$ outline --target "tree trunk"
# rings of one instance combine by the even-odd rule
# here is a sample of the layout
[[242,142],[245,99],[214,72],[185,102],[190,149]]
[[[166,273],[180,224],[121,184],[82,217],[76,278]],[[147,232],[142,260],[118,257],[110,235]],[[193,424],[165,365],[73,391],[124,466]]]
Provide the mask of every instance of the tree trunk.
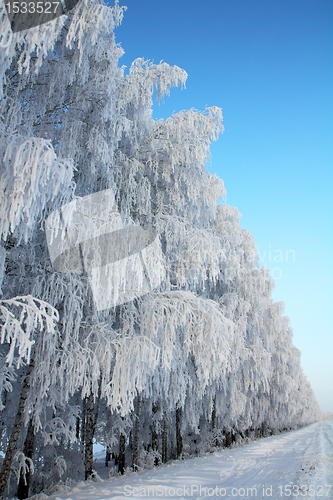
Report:
[[93,446],[94,424],[94,396],[92,392],[86,399],[86,418],[85,441],[85,481],[92,476],[93,470]]
[[111,454],[110,447],[108,444],[106,450],[105,463],[105,467],[108,467],[109,463],[109,462],[111,459]]
[[168,424],[168,420],[166,414],[164,417],[163,431],[162,438],[162,462],[165,463],[167,462],[167,442]]
[[267,426],[265,422],[263,422],[261,426],[261,435],[262,437],[266,437],[267,435]]
[[28,367],[26,375],[23,383],[18,409],[15,420],[11,436],[10,437],[1,471],[0,476],[0,500],[2,500],[9,477],[17,441],[19,437],[22,428],[24,416],[25,403],[27,398],[30,387],[30,376],[34,368],[35,364],[34,359],[32,358]]
[[140,427],[140,423],[141,409],[142,401],[140,397],[138,397],[136,419],[135,426],[134,438],[133,451],[132,469],[136,470],[138,466],[138,455],[139,447]]
[[178,459],[181,455],[183,451],[183,445],[181,431],[181,422],[182,412],[182,408],[177,406],[176,411],[176,435],[177,453],[177,457]]
[[101,389],[102,379],[100,378],[98,387],[98,391],[95,408],[94,415],[93,430],[95,431],[96,426],[97,424],[99,409],[99,405],[101,397]]
[[85,440],[85,478],[86,480],[92,476],[93,470],[93,439],[98,417],[99,405],[101,394],[101,379],[98,388],[98,393],[95,406],[94,405],[94,395],[92,391],[86,399],[86,417]]
[[[159,445],[159,437],[157,432],[156,431],[156,426],[154,421],[152,426],[151,424],[150,428],[152,437],[152,444],[151,444],[153,452],[154,451],[158,451]],[[154,415],[157,413],[158,409],[158,404],[154,403],[153,403],[152,407],[152,411]]]
[[154,451],[158,451],[159,445],[159,437],[157,432],[151,426],[152,441],[152,445],[151,443],[152,449]]
[[80,417],[77,417],[76,420],[76,437],[79,442],[80,436]]
[[212,417],[212,427],[213,437],[212,446],[215,447],[217,446],[217,440],[215,436],[214,438],[214,434],[216,431],[217,426],[217,422],[216,403],[216,395],[213,400]]
[[86,400],[87,398],[85,397],[82,402],[82,406],[81,423],[81,435],[80,450],[82,454],[84,453],[86,436]]
[[118,465],[118,472],[121,472],[119,473],[124,474],[125,466],[125,443],[126,445],[125,435],[121,434],[119,438],[119,446]]
[[224,436],[225,434],[225,440],[224,438],[225,446],[226,447],[230,447],[230,446],[232,443],[231,432],[229,431],[225,431]]
[[[17,494],[18,499],[21,500],[25,499],[29,497],[29,491],[31,483],[32,477],[32,472],[30,466],[28,470],[25,474],[22,470],[20,477]],[[33,421],[31,417],[29,424],[23,450],[25,457],[32,459],[34,449],[35,437]]]
[[212,430],[216,429],[217,427],[217,421],[216,404],[216,395],[213,400],[212,418]]

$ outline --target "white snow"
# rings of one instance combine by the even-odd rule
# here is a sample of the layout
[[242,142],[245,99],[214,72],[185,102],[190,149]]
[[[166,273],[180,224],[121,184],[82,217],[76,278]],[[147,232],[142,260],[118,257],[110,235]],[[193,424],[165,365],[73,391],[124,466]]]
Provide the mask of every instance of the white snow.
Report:
[[73,487],[60,490],[55,494],[46,498],[50,500],[102,500],[132,498],[176,498],[180,500],[188,498],[215,498],[228,497],[237,499],[246,498],[256,498],[260,499],[271,498],[276,499],[289,497],[333,499],[333,421],[321,421],[295,431],[250,442],[240,447],[224,449],[205,456],[179,461],[174,461],[157,468],[98,482],[79,482]]

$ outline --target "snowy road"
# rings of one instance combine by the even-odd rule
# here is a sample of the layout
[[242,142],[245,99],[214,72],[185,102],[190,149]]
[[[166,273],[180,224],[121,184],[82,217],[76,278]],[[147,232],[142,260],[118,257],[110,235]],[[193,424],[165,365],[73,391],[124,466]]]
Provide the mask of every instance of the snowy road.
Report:
[[290,497],[307,499],[314,498],[333,499],[333,421],[329,422],[319,422],[299,430],[288,433],[259,440],[238,448],[224,450],[202,457],[173,462],[162,467],[97,483],[89,482],[80,482],[74,487],[46,498],[50,500],[96,500],[154,498],[200,499],[205,498],[232,498],[236,499],[251,498],[264,499],[268,498],[277,499]]

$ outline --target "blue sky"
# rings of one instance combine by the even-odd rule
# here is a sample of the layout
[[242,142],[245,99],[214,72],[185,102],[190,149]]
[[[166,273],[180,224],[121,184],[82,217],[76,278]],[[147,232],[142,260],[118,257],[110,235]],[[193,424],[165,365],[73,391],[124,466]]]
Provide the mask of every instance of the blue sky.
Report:
[[242,215],[242,227],[249,229],[254,236],[264,265],[268,266],[276,279],[276,288],[273,295],[275,301],[283,300],[294,331],[294,343],[302,352],[302,366],[324,411],[333,411],[333,276],[332,253],[333,247],[332,200],[333,158],[333,0],[185,0],[120,0],[120,4],[128,7],[121,26],[116,30],[116,39],[126,51],[119,63],[128,66],[137,57],[174,64],[188,71],[186,90],[173,89],[163,105],[154,107],[154,118],[165,118],[175,111],[192,108],[202,110],[207,106],[217,105],[223,109],[225,132],[212,147],[212,161],[207,170],[223,178],[227,191],[226,203],[238,207]]

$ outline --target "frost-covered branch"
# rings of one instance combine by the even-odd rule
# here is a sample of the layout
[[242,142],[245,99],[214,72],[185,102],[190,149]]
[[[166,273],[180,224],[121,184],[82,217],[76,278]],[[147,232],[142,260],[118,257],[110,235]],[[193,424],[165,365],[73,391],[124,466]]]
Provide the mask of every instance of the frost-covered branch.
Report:
[[59,316],[57,310],[47,303],[28,295],[29,296],[16,297],[12,299],[0,301],[0,310],[1,332],[0,339],[1,343],[7,343],[11,346],[6,358],[7,365],[11,366],[14,360],[15,349],[18,350],[17,368],[24,361],[29,364],[32,347],[35,341],[33,337],[34,332],[44,330],[49,333],[54,333]]
[[29,138],[21,137],[16,134],[7,135],[3,127],[0,131],[0,138],[3,142],[0,148],[1,173],[0,178],[0,189],[4,194],[0,210],[0,237],[5,241],[9,234],[13,234],[17,239],[18,244],[22,238],[26,243],[31,236],[36,227],[37,222],[41,219],[43,209],[56,200],[60,203],[72,196],[74,186],[72,182],[73,170],[73,162],[66,160],[58,160],[50,141],[39,138]]

